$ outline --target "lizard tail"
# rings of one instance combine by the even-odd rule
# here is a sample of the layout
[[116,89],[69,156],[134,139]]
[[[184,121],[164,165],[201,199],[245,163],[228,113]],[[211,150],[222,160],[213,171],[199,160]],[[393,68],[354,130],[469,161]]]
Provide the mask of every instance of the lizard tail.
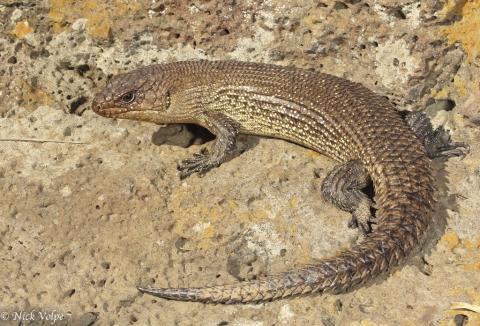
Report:
[[138,287],[139,291],[162,298],[180,301],[192,301],[208,303],[221,303],[225,304],[262,302],[311,293],[342,292],[354,286],[362,284],[380,274],[387,272],[391,267],[399,265],[422,241],[426,232],[429,222],[429,215],[426,210],[431,207],[431,202],[425,202],[425,196],[410,197],[410,201],[390,208],[386,216],[376,230],[366,236],[361,243],[357,244],[333,257],[321,260],[317,264],[305,266],[299,269],[258,280],[241,282],[236,284],[193,288],[156,288]]
[[400,265],[423,241],[432,218],[434,186],[429,159],[417,148],[411,146],[411,150],[418,152],[409,163],[405,159],[403,163],[409,174],[403,179],[397,174],[399,167],[388,163],[374,166],[378,169],[371,172],[376,194],[375,196],[378,209],[376,213],[377,227],[358,243],[332,257],[323,259],[314,264],[257,280],[241,282],[235,284],[193,288],[152,288],[138,287],[139,291],[163,298],[181,301],[194,301],[208,303],[225,303],[223,304],[261,302],[312,293],[341,292],[365,283],[380,274],[386,273],[393,267]]

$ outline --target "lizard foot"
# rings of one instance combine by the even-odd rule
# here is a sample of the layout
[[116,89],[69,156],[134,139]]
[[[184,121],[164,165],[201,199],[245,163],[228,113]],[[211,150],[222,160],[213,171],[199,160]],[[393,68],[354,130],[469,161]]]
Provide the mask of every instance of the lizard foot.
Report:
[[423,142],[427,156],[433,159],[443,157],[448,158],[458,156],[463,159],[470,151],[470,147],[468,144],[461,142],[452,142],[450,135],[442,126],[434,129],[427,115],[422,112],[409,112],[405,114],[405,119],[418,138]]
[[461,157],[462,160],[470,151],[470,147],[467,143],[461,142],[451,142],[450,140],[446,143],[438,143],[430,145],[431,147],[427,149],[428,156],[431,158],[438,158],[443,157],[447,158],[454,157]]
[[198,173],[199,175],[203,175],[210,170],[215,167],[219,166],[221,162],[217,160],[210,155],[206,149],[201,149],[203,150],[199,153],[194,154],[191,158],[183,160],[181,164],[177,168],[180,172],[180,178],[184,179],[194,173]]
[[[363,234],[367,234],[372,232],[372,224],[375,224],[374,219],[374,215],[372,215],[371,210],[376,207],[373,202],[367,197],[362,197],[362,198],[358,204],[353,210],[351,219],[348,224],[348,228],[360,228]],[[363,196],[365,195],[362,193]]]

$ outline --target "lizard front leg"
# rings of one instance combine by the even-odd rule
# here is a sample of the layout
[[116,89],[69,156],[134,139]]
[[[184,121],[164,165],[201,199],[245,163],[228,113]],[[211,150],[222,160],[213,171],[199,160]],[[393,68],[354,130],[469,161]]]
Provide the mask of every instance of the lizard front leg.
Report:
[[208,129],[212,133],[216,136],[216,138],[210,152],[205,149],[190,158],[185,160],[177,167],[180,172],[180,178],[185,178],[194,173],[198,173],[202,175],[211,169],[218,166],[224,162],[230,160],[233,156],[236,145],[236,141],[239,131],[235,123],[226,116],[220,113],[208,112],[210,113],[205,113],[205,116],[202,120],[202,125]]

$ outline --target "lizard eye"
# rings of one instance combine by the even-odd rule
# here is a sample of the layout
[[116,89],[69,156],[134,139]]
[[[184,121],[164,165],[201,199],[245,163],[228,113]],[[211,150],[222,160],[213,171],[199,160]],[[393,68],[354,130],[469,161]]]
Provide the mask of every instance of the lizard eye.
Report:
[[130,91],[122,95],[121,100],[123,103],[128,104],[132,103],[135,99],[136,95],[134,91]]

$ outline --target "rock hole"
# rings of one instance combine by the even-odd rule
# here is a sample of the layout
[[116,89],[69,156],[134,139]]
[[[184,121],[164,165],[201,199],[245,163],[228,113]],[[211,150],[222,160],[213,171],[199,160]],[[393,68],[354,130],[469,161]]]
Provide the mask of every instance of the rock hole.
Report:
[[427,101],[427,108],[428,110],[432,110],[436,112],[441,111],[450,111],[454,109],[456,105],[455,101],[451,99],[439,99],[429,98]]
[[201,139],[204,143],[212,140],[216,137],[209,131],[207,129],[195,124],[187,124],[186,126],[187,130],[188,130],[194,134],[195,138],[197,138]]
[[402,20],[406,19],[406,15],[405,14],[402,10],[401,8],[397,7],[398,8],[394,8],[391,10],[391,14],[395,17]]
[[467,324],[469,319],[467,315],[461,314],[457,314],[456,316],[455,314],[454,320],[455,326],[466,326]]
[[71,289],[67,291],[66,292],[64,296],[65,297],[72,297],[76,291],[75,289]]
[[333,7],[333,9],[337,10],[341,10],[349,8],[348,7],[345,3],[338,1],[336,1]]
[[161,13],[165,11],[166,8],[164,4],[160,4],[159,6],[153,9],[154,11],[159,12]]
[[443,100],[439,100],[440,103],[442,103],[443,107],[444,110],[449,111],[453,110],[454,107],[455,109],[456,104],[454,100],[450,99],[445,99]]
[[87,102],[87,97],[83,96],[80,96],[80,97],[73,101],[70,105],[69,113],[71,114],[75,113],[78,108],[82,105]]
[[82,64],[76,67],[77,71],[80,75],[81,76],[83,76],[86,72],[90,70],[90,68],[88,64]]
[[219,28],[218,35],[222,36],[231,34],[230,33],[229,30],[225,28],[221,28],[220,30]]

